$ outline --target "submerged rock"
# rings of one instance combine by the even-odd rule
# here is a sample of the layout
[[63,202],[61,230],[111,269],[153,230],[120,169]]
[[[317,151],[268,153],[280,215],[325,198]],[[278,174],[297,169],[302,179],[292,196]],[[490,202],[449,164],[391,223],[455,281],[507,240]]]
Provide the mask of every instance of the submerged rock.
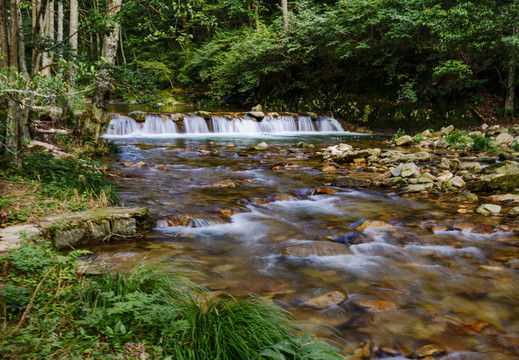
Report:
[[325,309],[330,307],[339,305],[344,302],[347,298],[346,294],[339,291],[334,291],[322,295],[317,297],[312,298],[303,303],[303,305],[309,307],[321,310]]
[[405,135],[395,140],[395,144],[398,146],[408,145],[413,143],[413,139],[411,136],[407,135]]
[[501,206],[493,204],[482,204],[476,209],[476,213],[488,215],[489,214],[494,214],[492,215],[499,214],[501,211]]
[[380,229],[378,228],[393,229],[393,225],[381,220],[366,220],[358,227],[354,230],[361,232],[368,229],[375,228]]
[[334,182],[335,186],[344,187],[366,187],[370,185],[372,181],[362,179],[358,179],[353,177],[347,176],[340,176],[336,178],[335,178]]
[[346,246],[340,243],[325,241],[312,241],[286,246],[282,251],[282,257],[292,257],[303,258],[311,256],[329,256],[347,254],[351,254],[351,250]]

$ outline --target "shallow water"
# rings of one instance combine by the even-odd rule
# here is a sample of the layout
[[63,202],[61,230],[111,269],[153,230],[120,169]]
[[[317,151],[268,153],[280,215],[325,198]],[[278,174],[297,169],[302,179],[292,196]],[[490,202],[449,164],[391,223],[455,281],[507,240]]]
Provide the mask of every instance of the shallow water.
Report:
[[[296,136],[235,137],[207,135],[169,138],[118,138],[124,152],[109,159],[123,171],[119,181],[121,196],[126,206],[146,206],[157,221],[156,228],[139,241],[91,246],[96,263],[106,262],[123,271],[143,262],[167,267],[181,264],[199,272],[195,279],[216,293],[221,291],[239,296],[251,292],[260,294],[285,307],[315,333],[330,337],[349,353],[364,343],[370,343],[381,359],[386,355],[382,348],[392,348],[393,355],[408,356],[425,344],[434,344],[447,350],[446,359],[517,359],[519,352],[519,297],[517,261],[519,251],[517,235],[502,230],[489,234],[478,234],[470,227],[462,231],[455,224],[469,221],[481,227],[499,228],[502,218],[484,218],[468,214],[458,214],[452,204],[424,199],[412,199],[385,192],[342,189],[328,195],[314,189],[330,182],[341,172],[330,174],[321,172],[322,161],[307,159],[313,149],[293,147],[300,141],[316,144],[316,149],[343,142],[359,147],[384,146],[381,140],[373,137],[336,134]],[[304,307],[305,300],[336,290],[348,294],[345,303],[322,310]],[[367,219],[387,221],[394,228],[372,229],[359,233],[354,229]],[[271,146],[263,152],[249,152],[247,147],[265,140]],[[435,224],[445,224],[451,230],[434,232],[428,229]],[[317,325],[333,325],[332,333],[318,329]],[[210,150],[219,150],[219,156],[210,156]],[[308,253],[301,254],[300,249],[310,249]],[[145,166],[132,166],[143,161]]]

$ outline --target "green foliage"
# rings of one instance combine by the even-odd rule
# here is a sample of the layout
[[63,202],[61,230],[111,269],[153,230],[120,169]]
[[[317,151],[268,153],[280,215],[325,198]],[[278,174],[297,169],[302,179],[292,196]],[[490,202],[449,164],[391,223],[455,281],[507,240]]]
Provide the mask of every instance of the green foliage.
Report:
[[413,138],[413,141],[419,143],[422,141],[426,140],[426,138],[422,133],[418,133],[420,134],[416,134]]
[[486,137],[478,135],[473,138],[472,150],[477,151],[489,151],[495,149],[495,145],[490,137]]
[[[7,319],[1,312],[0,319],[8,325],[0,340],[0,357],[25,359],[36,358],[80,358],[91,357],[107,359],[140,357],[129,350],[129,344],[141,344],[144,350],[156,358],[187,359],[269,359],[271,353],[277,353],[284,358],[311,359],[338,359],[337,350],[306,335],[301,337],[284,310],[255,298],[240,300],[231,298],[215,299],[204,289],[185,279],[180,272],[159,273],[151,269],[137,268],[129,274],[106,272],[101,276],[83,278],[76,274],[74,262],[86,251],[74,251],[63,257],[44,243],[23,245],[0,259],[4,286],[0,291],[0,307],[7,309]],[[59,333],[59,342],[54,336]]]
[[391,138],[392,141],[394,141],[401,137],[406,135],[406,134],[405,130],[401,129],[398,129],[398,130]]
[[451,148],[456,149],[462,149],[466,148],[469,144],[470,142],[470,138],[465,134],[457,130],[453,130],[450,134],[446,135],[443,139]]
[[126,102],[136,102],[153,106],[157,103],[163,101],[162,97],[158,94],[159,89],[156,75],[152,72],[148,71],[150,69],[139,70],[134,64],[129,64],[125,65],[117,66],[112,67],[111,72],[117,86],[115,87],[114,96],[119,98]]
[[512,146],[512,149],[515,151],[519,151],[519,142],[516,141]]
[[15,171],[25,179],[37,181],[41,183],[45,192],[50,195],[59,197],[72,196],[76,190],[80,194],[92,194],[100,197],[103,193],[112,199],[117,199],[117,195],[114,189],[115,184],[107,176],[101,169],[101,165],[96,162],[66,157],[62,158],[55,157],[51,154],[40,152],[32,152],[23,158],[21,166]]

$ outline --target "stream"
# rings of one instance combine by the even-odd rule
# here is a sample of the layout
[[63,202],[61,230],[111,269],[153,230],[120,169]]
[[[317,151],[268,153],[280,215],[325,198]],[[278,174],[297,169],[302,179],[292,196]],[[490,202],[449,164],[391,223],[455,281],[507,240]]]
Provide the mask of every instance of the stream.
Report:
[[[309,158],[314,151],[343,142],[360,148],[385,146],[380,137],[338,132],[315,132],[278,134],[206,133],[152,136],[144,134],[121,134],[112,137],[123,149],[107,160],[121,169],[119,192],[125,206],[147,207],[157,222],[153,231],[136,241],[103,244],[90,247],[92,261],[119,270],[128,270],[142,262],[166,268],[182,266],[196,271],[192,279],[214,292],[245,296],[249,293],[259,294],[289,310],[302,326],[315,334],[329,338],[350,355],[366,346],[370,348],[371,358],[385,358],[512,359],[519,359],[519,272],[519,252],[517,236],[506,231],[487,233],[484,228],[500,226],[500,218],[457,213],[451,204],[429,199],[411,198],[388,192],[336,188],[330,185],[343,170],[330,173],[322,171],[323,161]],[[312,299],[333,292],[346,294],[345,302],[316,308],[307,306]],[[393,226],[355,231],[366,220],[381,220]],[[264,141],[270,146],[262,151],[250,151],[249,147]],[[300,142],[313,144],[316,148],[296,147]],[[479,227],[463,226],[469,221]]]

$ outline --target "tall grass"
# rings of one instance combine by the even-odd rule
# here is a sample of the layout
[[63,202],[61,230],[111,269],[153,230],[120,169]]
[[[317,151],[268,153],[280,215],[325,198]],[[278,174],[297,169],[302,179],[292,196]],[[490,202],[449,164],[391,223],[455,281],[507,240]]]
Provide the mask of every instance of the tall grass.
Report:
[[336,348],[320,343],[310,336],[304,335],[292,322],[287,312],[256,297],[240,300],[230,297],[215,299],[210,293],[183,277],[180,272],[166,274],[146,268],[138,268],[129,274],[104,272],[101,276],[81,277],[75,273],[74,261],[84,252],[73,251],[66,256],[61,256],[44,244],[28,244],[0,258],[0,274],[4,285],[0,290],[0,323],[4,324],[0,337],[0,358],[30,359],[35,358],[62,359],[103,358],[137,358],[145,352],[154,358],[175,359],[299,359],[308,358],[340,359]]

